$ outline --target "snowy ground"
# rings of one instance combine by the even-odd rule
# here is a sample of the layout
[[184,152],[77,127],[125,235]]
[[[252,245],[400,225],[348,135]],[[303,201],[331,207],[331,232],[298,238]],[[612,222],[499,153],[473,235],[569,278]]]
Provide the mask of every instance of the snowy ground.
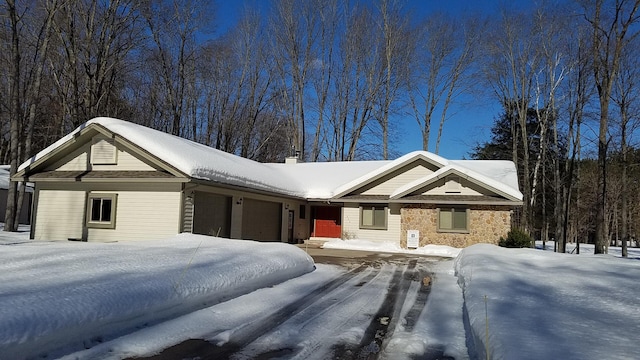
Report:
[[329,249],[364,250],[365,251],[419,255],[436,256],[443,257],[454,258],[460,253],[461,249],[440,245],[428,245],[415,249],[409,249],[401,248],[398,244],[394,244],[383,242],[376,242],[356,239],[352,240],[332,239],[332,240],[324,243],[322,248]]
[[306,274],[314,270],[313,260],[303,251],[293,246],[279,243],[259,243],[247,241],[234,241],[194,235],[179,235],[174,238],[160,241],[106,243],[30,242],[22,232],[13,241],[10,235],[3,233],[0,250],[0,349],[0,358],[20,359],[47,354],[54,357],[75,349],[89,347],[144,326],[181,315]]
[[[117,359],[155,354],[165,348],[189,339],[204,339],[223,346],[262,316],[266,318],[344,275],[349,269],[336,266],[316,264],[300,249],[285,244],[227,240],[193,235],[180,235],[172,239],[139,243],[124,241],[110,244],[31,242],[25,228],[20,234],[0,233],[0,360],[38,357],[73,359]],[[431,293],[413,322],[398,321],[392,335],[384,341],[380,357],[389,359],[420,358],[429,353],[440,353],[454,358],[533,359],[632,359],[640,352],[637,336],[640,320],[637,302],[640,297],[640,249],[630,248],[630,260],[616,257],[620,250],[610,248],[611,255],[589,255],[593,248],[583,244],[580,256],[529,249],[505,249],[489,245],[477,245],[461,250],[436,247],[412,251],[418,253],[460,254],[452,261],[442,261],[427,266],[433,277]],[[349,331],[339,332],[320,321],[308,321],[302,310],[298,317],[287,320],[267,336],[258,338],[239,353],[239,359],[260,353],[259,346],[283,342],[288,346],[304,346],[305,332],[330,334],[355,341],[365,332],[366,321],[354,322]],[[362,306],[380,306],[373,302],[364,305],[360,301],[391,286],[398,271],[407,272],[406,268],[385,265],[365,286],[356,276],[349,287],[362,294],[324,314],[325,319],[357,315]],[[379,251],[393,251],[365,241],[336,241],[330,246]],[[406,302],[398,308],[403,320],[421,295],[420,291],[409,292]],[[346,296],[328,294],[324,302]],[[312,353],[321,358],[325,350]]]
[[[640,353],[640,345],[637,340],[640,327],[640,313],[638,309],[640,270],[639,249],[630,249],[631,259],[624,259],[611,255],[588,255],[594,251],[592,246],[581,244],[582,255],[563,254],[531,249],[506,249],[488,245],[477,245],[464,249],[456,259],[455,266],[464,295],[466,309],[475,344],[470,347],[471,353],[482,360],[488,352],[491,359],[635,359]],[[619,249],[611,248],[610,253],[619,255]]]

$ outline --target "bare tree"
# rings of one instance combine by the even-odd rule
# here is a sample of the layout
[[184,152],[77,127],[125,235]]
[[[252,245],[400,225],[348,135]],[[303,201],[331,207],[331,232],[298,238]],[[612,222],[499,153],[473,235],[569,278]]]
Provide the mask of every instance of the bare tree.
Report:
[[360,155],[358,151],[364,148],[362,141],[366,133],[367,127],[371,125],[376,109],[376,105],[383,79],[379,70],[380,66],[381,54],[376,35],[367,25],[372,22],[370,9],[364,7],[354,9],[346,18],[345,34],[342,38],[340,49],[340,68],[336,77],[335,88],[331,104],[332,113],[329,125],[331,136],[329,143],[329,160],[349,161],[354,160]]
[[631,166],[629,152],[629,136],[635,132],[639,124],[640,109],[638,100],[639,85],[637,81],[639,75],[638,68],[640,65],[636,57],[638,46],[638,41],[636,40],[623,50],[621,58],[619,74],[615,80],[612,95],[612,99],[619,111],[619,117],[618,122],[620,134],[621,171],[620,210],[620,215],[621,229],[620,234],[622,245],[622,256],[627,258],[628,254],[627,248],[629,240],[629,173],[628,168]]
[[593,68],[594,79],[598,93],[600,109],[598,141],[598,162],[600,171],[598,178],[598,198],[597,202],[595,254],[606,253],[608,243],[608,223],[604,220],[607,206],[607,157],[609,142],[608,130],[609,108],[614,83],[619,74],[622,52],[639,33],[637,29],[632,26],[638,22],[638,8],[640,4],[640,0],[617,0],[613,3],[602,0],[596,0],[592,8],[590,2],[585,4],[585,18],[591,26],[593,31],[592,44]]
[[415,39],[404,44],[404,48],[411,49],[415,48],[415,53],[409,54],[405,62],[409,66],[407,80],[409,106],[422,132],[422,144],[423,150],[429,150],[432,125],[439,112],[439,120],[435,148],[435,152],[439,153],[440,145],[445,123],[448,119],[450,107],[457,97],[467,90],[466,78],[473,62],[480,35],[479,27],[482,21],[472,17],[455,19],[442,13],[434,13],[424,19],[414,31],[414,35],[405,37]]
[[311,65],[313,87],[316,97],[315,106],[314,110],[316,114],[315,132],[311,149],[310,160],[315,161],[319,160],[327,141],[326,125],[325,123],[330,112],[329,108],[331,88],[333,84],[336,70],[337,69],[336,60],[339,51],[335,45],[337,37],[339,33],[339,27],[343,20],[342,14],[340,10],[338,0],[326,1],[318,10],[318,14],[320,18],[319,26],[318,51],[318,59]]
[[[561,197],[560,184],[561,180],[560,163],[564,161],[558,131],[558,108],[557,93],[566,75],[566,54],[560,50],[565,30],[564,23],[557,15],[557,8],[549,8],[540,5],[536,10],[533,18],[534,24],[534,30],[539,36],[540,69],[535,79],[534,104],[540,135],[537,156],[533,164],[533,171],[531,183],[531,208],[535,208],[538,188],[541,187],[542,201],[541,208],[542,212],[541,235],[543,242],[547,239],[550,222],[546,213],[547,207],[546,200],[547,188],[546,174],[543,169],[549,156],[553,165],[553,188],[555,195],[553,211],[553,218],[558,220],[561,216]],[[557,225],[555,237],[559,236]],[[551,132],[551,136],[547,136],[548,132]],[[556,225],[562,222],[556,221]]]
[[407,77],[409,90],[409,100],[416,120],[421,129],[422,135],[423,150],[428,151],[431,131],[431,125],[435,110],[447,88],[448,59],[454,55],[456,40],[456,28],[452,20],[443,14],[438,13],[432,15],[425,20],[417,31],[417,55],[413,60],[417,62],[412,65],[415,72]]
[[127,58],[133,48],[137,45],[140,34],[137,25],[137,17],[132,0],[120,0],[105,2],[94,0],[70,0],[61,3],[59,13],[52,25],[59,49],[59,57],[50,57],[50,64],[59,102],[63,105],[70,125],[74,127],[93,117],[107,114],[118,117],[114,106],[120,99],[121,86],[127,67]]
[[[561,183],[561,189],[556,191],[562,192],[562,216],[557,218],[556,237],[558,243],[557,252],[566,252],[566,247],[569,237],[571,216],[573,216],[574,230],[578,233],[578,224],[580,217],[580,197],[579,186],[580,178],[576,176],[579,172],[581,141],[581,130],[585,115],[585,109],[593,92],[593,87],[589,80],[590,65],[591,58],[588,52],[588,41],[587,30],[579,24],[571,22],[574,31],[569,32],[564,47],[569,57],[567,64],[567,76],[563,92],[564,94],[563,103],[568,119],[567,129],[568,141],[563,158],[566,159],[563,179]],[[579,241],[576,241],[576,250],[579,254]],[[572,199],[575,194],[575,202],[572,207]]]
[[384,60],[383,65],[383,82],[380,91],[379,115],[378,120],[380,124],[382,132],[382,159],[389,159],[389,119],[392,105],[398,97],[400,88],[406,75],[400,73],[405,67],[401,65],[408,63],[408,55],[411,51],[407,43],[410,39],[409,35],[407,19],[402,12],[402,8],[399,0],[380,0],[378,7],[381,16],[381,20],[378,24],[383,40],[382,50]]
[[[505,9],[495,32],[487,39],[488,57],[484,65],[484,71],[488,81],[498,99],[504,103],[507,110],[515,115],[511,124],[513,144],[513,160],[520,173],[523,188],[524,204],[522,213],[523,227],[526,231],[531,231],[532,221],[532,208],[535,201],[532,195],[530,150],[529,137],[527,126],[527,113],[535,99],[535,79],[541,67],[541,57],[538,45],[540,36],[528,13],[509,12]],[[517,156],[518,142],[523,150],[522,159]]]
[[[7,10],[9,21],[11,37],[11,69],[9,73],[9,93],[10,105],[9,109],[10,121],[10,175],[16,174],[19,156],[18,152],[19,146],[19,132],[21,115],[20,83],[21,65],[20,28],[20,16],[14,0],[6,0]],[[7,207],[5,217],[5,231],[16,231],[17,227],[16,218],[17,196],[17,183],[10,180],[7,195]]]
[[183,129],[183,119],[187,105],[187,94],[189,90],[190,80],[194,79],[195,65],[198,47],[195,37],[197,32],[208,23],[211,12],[208,2],[185,0],[167,0],[165,1],[143,1],[141,5],[141,12],[144,18],[151,37],[151,42],[149,46],[150,55],[147,64],[151,65],[148,70],[154,72],[151,76],[154,86],[158,86],[163,93],[155,100],[167,104],[166,109],[157,104],[158,115],[165,123],[155,125],[159,128],[169,129],[172,134],[180,136]]
[[315,44],[318,36],[318,26],[319,18],[317,9],[323,5],[315,0],[280,0],[275,3],[273,16],[270,29],[274,39],[273,45],[274,57],[279,73],[279,107],[284,110],[289,121],[291,136],[290,144],[300,152],[302,158],[306,159],[306,104],[305,99],[306,89],[309,83],[309,71],[317,59],[316,48]]

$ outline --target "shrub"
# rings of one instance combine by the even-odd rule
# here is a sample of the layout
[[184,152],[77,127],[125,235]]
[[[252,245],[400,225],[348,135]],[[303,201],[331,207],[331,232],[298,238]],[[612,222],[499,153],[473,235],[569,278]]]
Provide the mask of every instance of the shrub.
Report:
[[513,229],[508,232],[506,239],[502,237],[500,239],[498,245],[502,247],[511,248],[519,248],[532,247],[533,242],[531,237],[527,233],[520,229]]

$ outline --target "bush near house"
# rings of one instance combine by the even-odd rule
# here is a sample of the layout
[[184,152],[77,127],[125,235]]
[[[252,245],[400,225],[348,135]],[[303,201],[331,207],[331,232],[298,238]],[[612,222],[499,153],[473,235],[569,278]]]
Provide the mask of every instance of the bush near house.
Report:
[[522,248],[531,247],[533,243],[532,239],[529,234],[524,231],[520,229],[511,229],[508,233],[506,238],[500,237],[499,243],[498,245],[502,247],[511,248]]

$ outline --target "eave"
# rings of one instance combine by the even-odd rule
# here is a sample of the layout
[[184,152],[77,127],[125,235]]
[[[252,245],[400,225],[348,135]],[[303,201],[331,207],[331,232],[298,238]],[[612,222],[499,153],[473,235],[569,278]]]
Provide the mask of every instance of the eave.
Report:
[[34,175],[18,179],[13,177],[12,180],[17,181],[46,182],[142,182],[146,183],[155,182],[172,182],[177,183],[190,181],[188,178],[181,177],[177,177],[169,173],[156,171],[106,171],[50,171],[33,174]]

